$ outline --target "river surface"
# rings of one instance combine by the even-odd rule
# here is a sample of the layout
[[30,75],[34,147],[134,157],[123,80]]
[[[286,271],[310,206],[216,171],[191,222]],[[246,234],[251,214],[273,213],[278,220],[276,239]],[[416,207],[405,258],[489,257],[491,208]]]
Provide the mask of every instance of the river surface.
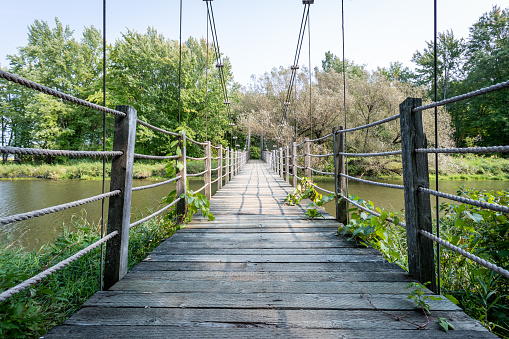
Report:
[[[89,181],[83,180],[42,180],[0,180],[0,216],[7,216],[27,212],[86,198],[101,194],[102,190],[102,182],[94,180]],[[6,225],[0,225],[0,244],[14,242],[28,249],[38,249],[43,245],[53,241],[62,231],[62,226],[66,225],[72,227],[82,218],[86,218],[89,223],[99,224],[101,218],[101,201],[91,203],[35,218]],[[143,216],[149,215],[162,207],[162,198],[175,189],[175,184],[171,183],[149,189],[133,192],[132,198],[131,219],[133,221]],[[203,180],[190,180],[191,189],[195,190],[203,187]],[[157,183],[155,181],[143,180],[133,180],[134,187]],[[105,199],[105,213],[107,219],[108,199]],[[217,184],[214,184],[212,194],[216,192]],[[109,182],[107,182],[105,191],[109,191]]]
[[[48,180],[0,180],[0,216],[7,216],[39,209],[77,200],[100,194],[102,185],[101,181],[62,180],[58,181]],[[0,226],[0,243],[15,242],[28,249],[38,249],[44,244],[51,242],[61,233],[64,224],[72,227],[74,221],[84,217],[91,223],[97,224],[100,220],[101,210],[101,201],[96,202],[40,217],[7,225]],[[375,205],[390,210],[400,211],[404,208],[403,191],[350,181],[349,186],[349,194],[353,194],[363,199],[373,201]],[[176,188],[173,183],[151,189],[134,192],[132,202],[132,220],[147,215],[161,207],[162,198]],[[494,190],[509,189],[509,181],[471,181],[449,180],[439,182],[440,191],[455,194],[458,187],[463,185],[477,189]],[[334,181],[316,181],[317,185],[334,192]],[[142,180],[135,180],[132,186],[141,186],[154,183],[154,181]],[[191,189],[196,190],[203,186],[203,181],[190,181]],[[330,203],[325,209],[334,216],[334,204]],[[402,180],[387,180],[383,182],[395,184],[402,184]],[[213,195],[217,186],[213,184]],[[108,203],[106,199],[106,215]],[[430,188],[435,188],[433,182]],[[105,187],[109,188],[109,181]],[[434,197],[431,204],[434,206]]]

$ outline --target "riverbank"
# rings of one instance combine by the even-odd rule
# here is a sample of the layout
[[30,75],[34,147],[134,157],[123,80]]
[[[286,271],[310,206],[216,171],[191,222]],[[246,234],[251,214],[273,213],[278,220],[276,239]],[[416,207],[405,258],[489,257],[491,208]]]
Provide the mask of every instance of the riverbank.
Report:
[[[68,179],[81,180],[98,180],[102,179],[102,162],[96,161],[73,161],[62,164],[52,164],[14,163],[10,162],[6,163],[0,163],[0,179],[41,179],[64,180]],[[133,179],[140,179],[160,180],[166,177],[166,163],[160,162],[135,162],[133,170]],[[204,170],[204,161],[187,161],[188,173],[198,173]],[[110,177],[111,164],[107,164],[105,171],[106,177]],[[217,161],[212,161],[212,168],[217,167]]]
[[[102,176],[102,163],[98,161],[89,161],[78,160],[60,164],[0,163],[0,179],[44,179],[63,180],[67,179],[84,180],[100,180]],[[455,157],[450,156],[442,158],[439,162],[440,167],[439,180],[509,180],[509,159],[490,156],[467,155]],[[385,180],[402,179],[401,162],[388,160],[384,162],[361,160],[350,161],[349,174],[351,175],[368,179],[380,179]],[[166,177],[165,163],[159,162],[134,162],[133,179],[141,179],[160,180]],[[204,171],[204,161],[187,161],[188,173],[198,173]],[[323,180],[333,180],[332,176],[313,175],[313,178]],[[430,179],[435,179],[434,164],[430,163]],[[109,163],[106,167],[106,178],[110,176],[110,167]],[[212,168],[217,168],[217,161],[212,160]],[[334,171],[330,168],[323,168],[320,170]]]

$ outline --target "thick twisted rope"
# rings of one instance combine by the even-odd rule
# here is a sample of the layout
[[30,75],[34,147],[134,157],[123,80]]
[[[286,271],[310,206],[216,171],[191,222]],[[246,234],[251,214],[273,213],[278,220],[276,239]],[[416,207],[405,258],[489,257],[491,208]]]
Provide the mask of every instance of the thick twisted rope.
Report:
[[299,166],[295,164],[292,166],[294,166],[299,169],[305,169],[305,167],[303,167]]
[[137,123],[146,127],[153,130],[166,134],[178,137],[180,137],[181,136],[177,133],[171,132],[157,127],[150,124],[139,119],[137,119]]
[[186,140],[190,141],[192,143],[197,144],[195,145],[205,146],[208,144],[206,143],[202,143],[194,140],[187,137],[186,136]]
[[97,151],[83,151],[61,150],[38,149],[32,148],[24,148],[5,146],[0,146],[0,153],[9,154],[34,155],[47,155],[60,156],[83,157],[98,157],[119,156],[123,155],[123,151],[113,151],[109,152]]
[[83,106],[99,111],[108,113],[119,116],[125,117],[127,115],[125,113],[92,103],[61,92],[39,84],[16,75],[0,70],[0,77],[12,82],[16,83],[21,85],[55,97],[72,102],[76,103]]
[[329,134],[319,138],[305,141],[306,142],[314,142],[322,140],[332,136],[333,134],[331,133]]
[[[343,196],[342,195],[341,199],[345,199],[347,201],[351,204],[368,213],[374,215],[378,217],[381,217],[381,214],[371,210]],[[387,217],[386,220],[396,225],[406,228],[406,224],[402,222],[398,222],[398,224],[395,224],[394,220],[391,218]]]
[[351,153],[339,152],[337,153],[338,155],[362,157],[381,156],[393,155],[397,155],[402,154],[402,151],[400,150],[398,151],[379,152],[377,153]]
[[462,249],[441,238],[437,237],[430,233],[422,229],[418,231],[423,235],[432,240],[471,260],[497,273],[498,273],[507,278],[509,278],[509,271],[502,268],[473,254]]
[[203,187],[193,193],[198,193],[205,189],[209,184],[208,183],[203,186]]
[[219,160],[220,159],[219,155],[218,157],[211,157],[212,160]]
[[183,198],[178,198],[170,204],[164,207],[158,211],[152,214],[133,223],[129,225],[129,228],[132,228],[141,224],[153,218],[158,215],[167,210],[181,200]]
[[332,153],[330,154],[317,155],[311,154],[304,154],[309,156],[312,157],[327,157],[335,155]]
[[375,126],[395,120],[399,118],[400,116],[400,114],[399,114],[392,116],[369,124],[368,124],[352,128],[348,129],[338,130],[337,129],[336,134],[349,132],[367,128]]
[[324,172],[308,167],[305,168],[312,170],[310,171],[312,171],[316,173],[327,175],[334,175],[334,173],[330,172]]
[[478,96],[484,94],[506,88],[509,88],[509,80],[489,87],[484,88],[451,98],[436,102],[426,105],[414,108],[412,110],[413,113],[420,111],[449,104],[455,102]]
[[305,155],[295,155],[296,158],[305,157]]
[[211,184],[213,184],[219,181],[219,179],[220,179],[222,178],[218,178],[216,179],[212,181],[211,180]]
[[21,283],[1,293],[0,294],[0,302],[4,301],[8,298],[20,292],[50,275],[67,266],[71,263],[78,259],[112,238],[117,235],[118,235],[118,231],[114,231],[106,236],[70,257],[47,269],[33,277],[28,279]]
[[207,157],[196,158],[188,156],[186,156],[186,159],[191,160],[205,160],[206,158]]
[[141,159],[159,160],[163,160],[178,159],[179,157],[178,155],[166,156],[156,156],[152,155],[136,154],[135,152],[134,157],[134,158]]
[[311,185],[317,189],[318,189],[324,192],[331,194],[335,194],[334,192],[330,191],[329,191],[314,184],[310,182]]
[[398,189],[404,189],[404,185],[390,184],[372,181],[355,177],[350,176],[342,173],[340,173],[340,176],[356,181],[357,181],[373,185],[375,185],[383,187]]
[[111,192],[72,202],[67,203],[42,209],[24,213],[14,215],[6,217],[0,218],[0,225],[3,225],[19,221],[26,220],[36,217],[58,212],[74,207],[89,203],[106,198],[107,197],[115,196],[121,193],[120,189]]
[[500,153],[509,152],[509,145],[505,146],[500,146],[482,147],[460,148],[423,148],[415,149],[415,153]]
[[197,177],[203,175],[208,171],[206,170],[204,171],[199,173],[191,174],[187,174],[188,177]]
[[484,202],[467,198],[461,197],[454,195],[436,191],[427,188],[419,187],[419,191],[427,193],[436,196],[459,202],[464,203],[475,206],[505,213],[509,213],[509,207],[504,206],[496,204]]
[[218,168],[212,168],[211,171],[218,171],[220,167],[216,167]]
[[153,188],[166,184],[173,182],[183,177],[179,176],[177,176],[177,177],[161,182],[154,184],[142,186],[132,188],[132,191],[139,191],[147,189]]

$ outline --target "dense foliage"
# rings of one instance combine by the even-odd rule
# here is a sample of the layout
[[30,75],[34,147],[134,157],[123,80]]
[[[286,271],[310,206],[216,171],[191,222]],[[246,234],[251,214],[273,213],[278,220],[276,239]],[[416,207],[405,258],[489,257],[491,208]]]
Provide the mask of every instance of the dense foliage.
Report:
[[[99,266],[100,250],[96,249],[68,266],[38,283],[8,299],[0,304],[0,338],[38,338],[51,328],[61,323],[70,315],[77,311],[81,305],[99,289]],[[86,220],[76,218],[71,225],[75,230],[71,232],[68,228],[63,228],[61,236],[52,244],[45,246],[38,251],[27,252],[8,243],[3,243],[0,250],[0,292],[10,288],[30,277],[68,257],[99,239],[98,225],[89,225]],[[153,220],[136,227],[130,231],[129,257],[129,269],[138,263],[167,237],[174,233],[176,226],[157,220]]]
[[[128,30],[112,45],[107,46],[107,106],[113,108],[117,105],[132,105],[137,109],[139,118],[152,124],[173,131],[179,126],[178,86],[179,82],[179,43],[163,36],[150,27],[144,34]],[[35,21],[29,28],[27,45],[19,48],[18,53],[7,57],[10,61],[10,68],[6,70],[49,87],[95,103],[102,104],[102,39],[100,31],[94,27],[85,28],[81,39],[76,39],[72,30],[56,19],[54,28],[44,21]],[[43,94],[6,81],[2,79],[0,83],[0,93],[2,145],[8,146],[84,150],[97,150],[102,148],[102,113]],[[214,48],[202,40],[190,38],[182,45],[182,79],[180,124],[201,141],[207,139],[216,144],[221,142],[227,144],[228,117],[223,102],[220,78],[214,62]],[[163,155],[171,153],[168,136],[142,127],[138,127],[136,151],[140,153]],[[224,73],[227,86],[231,91],[235,92],[229,59],[224,57]],[[113,117],[108,115],[107,128],[107,145],[112,146]]]

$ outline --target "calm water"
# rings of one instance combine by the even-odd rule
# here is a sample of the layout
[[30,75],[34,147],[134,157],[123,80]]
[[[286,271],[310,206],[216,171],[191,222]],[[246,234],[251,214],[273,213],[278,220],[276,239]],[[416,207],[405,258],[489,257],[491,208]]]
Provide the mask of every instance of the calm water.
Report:
[[[44,180],[20,180],[8,181],[2,180],[0,184],[0,216],[6,216],[26,212],[81,199],[100,194],[101,190],[101,181],[82,181],[64,180],[60,181]],[[93,203],[37,218],[11,224],[0,226],[0,240],[18,241],[23,246],[35,250],[45,243],[52,242],[61,231],[63,224],[70,225],[72,218],[86,217],[89,222],[98,223],[100,219],[101,209],[101,201]],[[373,201],[375,205],[386,209],[398,211],[404,209],[403,191],[349,181],[349,193],[354,194],[364,199]],[[132,218],[148,215],[150,211],[156,211],[161,205],[161,199],[176,188],[174,184],[170,184],[133,193],[132,208]],[[439,186],[441,191],[454,194],[459,186],[463,185],[477,189],[496,190],[509,188],[509,181],[440,181]],[[335,189],[332,181],[317,182],[317,185],[331,191]],[[195,190],[203,186],[203,181],[190,181],[191,189]],[[155,182],[144,180],[135,180],[133,186],[140,186],[147,185]],[[325,209],[331,214],[335,215],[334,204],[328,204]],[[383,182],[402,184],[402,180],[391,180]],[[213,194],[217,185],[213,185]],[[432,198],[432,206],[436,199]]]
[[[15,180],[11,181],[0,180],[0,216],[7,216],[39,209],[82,199],[101,194],[102,182],[96,181],[62,180],[58,181],[48,180]],[[97,224],[101,217],[101,201],[95,202],[44,216],[6,225],[0,225],[0,244],[6,240],[10,243],[16,241],[21,245],[30,249],[37,249],[44,244],[53,241],[61,231],[63,224],[70,225],[72,218],[78,219],[84,217],[91,223]],[[175,189],[175,184],[171,183],[154,188],[133,192],[131,213],[133,218],[147,215],[157,210],[161,207],[162,198]],[[141,186],[155,183],[154,181],[142,180],[134,180],[133,186]],[[195,190],[203,186],[203,181],[190,181],[191,189]],[[105,208],[107,218],[108,199],[106,199]],[[109,190],[109,182],[106,183],[107,191]],[[214,192],[217,185],[213,185],[213,194]]]

